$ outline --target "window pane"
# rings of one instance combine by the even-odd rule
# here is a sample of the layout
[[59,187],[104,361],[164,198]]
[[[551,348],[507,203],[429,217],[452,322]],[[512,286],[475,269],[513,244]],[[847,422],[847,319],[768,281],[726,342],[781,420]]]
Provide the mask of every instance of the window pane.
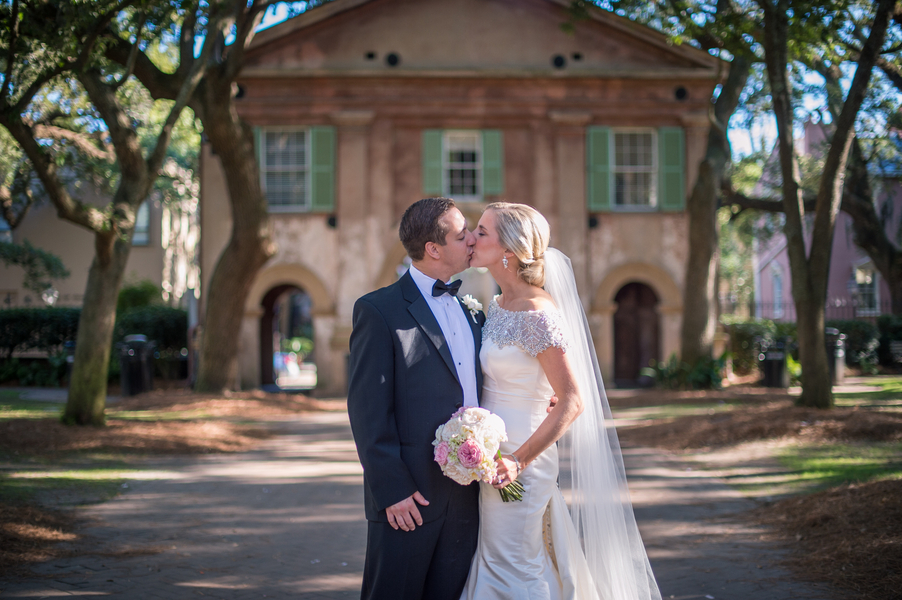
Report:
[[147,245],[149,242],[149,220],[150,222],[149,207],[146,201],[139,208],[136,215],[136,222],[132,241],[134,245]]
[[654,134],[650,132],[618,132],[614,131],[614,163],[612,167],[614,178],[614,203],[618,206],[651,206],[656,172],[653,152],[654,146]]
[[306,173],[302,171],[271,171],[266,173],[265,178],[266,194],[269,205],[274,206],[306,205]]
[[304,129],[296,131],[264,131],[264,154],[263,177],[266,196],[270,206],[306,206],[308,202],[307,193],[307,173],[308,167],[307,144],[307,133]]
[[477,197],[481,194],[480,185],[481,153],[481,134],[477,132],[446,132],[444,142],[446,150],[445,159],[445,178],[447,187],[446,194],[452,197]]
[[649,168],[653,167],[652,151],[653,141],[651,132],[630,132],[628,133],[615,133],[615,167],[640,167]]
[[644,206],[650,203],[652,177],[651,173],[633,172],[615,173],[615,204],[622,206]]

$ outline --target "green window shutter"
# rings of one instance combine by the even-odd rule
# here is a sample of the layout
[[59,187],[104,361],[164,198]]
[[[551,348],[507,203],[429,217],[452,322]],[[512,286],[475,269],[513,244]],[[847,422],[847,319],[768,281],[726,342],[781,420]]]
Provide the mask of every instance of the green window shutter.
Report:
[[659,159],[659,168],[658,205],[661,211],[682,211],[685,207],[685,192],[684,175],[685,171],[684,144],[684,134],[682,128],[665,127],[658,130]]
[[310,128],[311,144],[310,174],[311,180],[311,197],[310,210],[317,212],[331,212],[335,205],[335,128],[328,126]]
[[590,127],[587,131],[587,192],[588,208],[590,212],[610,211],[611,207],[611,157],[610,152],[611,130],[607,127]]
[[443,135],[442,130],[423,130],[422,135],[422,185],[424,194],[428,195],[439,196],[443,195],[442,174],[442,139]]
[[503,194],[504,190],[503,133],[499,130],[484,130],[482,134],[482,161],[483,187],[482,191],[484,195],[498,195]]

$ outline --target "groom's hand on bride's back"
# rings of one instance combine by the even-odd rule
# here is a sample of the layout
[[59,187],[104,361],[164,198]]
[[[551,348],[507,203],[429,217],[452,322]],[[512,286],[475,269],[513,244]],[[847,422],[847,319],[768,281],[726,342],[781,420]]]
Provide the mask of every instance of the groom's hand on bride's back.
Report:
[[550,399],[548,408],[546,410],[547,413],[551,413],[552,411],[555,407],[558,401],[557,395],[553,395]]
[[413,531],[417,525],[422,525],[423,521],[416,504],[426,506],[430,503],[417,491],[411,496],[387,508],[386,512],[389,524],[396,530],[400,528],[405,531]]

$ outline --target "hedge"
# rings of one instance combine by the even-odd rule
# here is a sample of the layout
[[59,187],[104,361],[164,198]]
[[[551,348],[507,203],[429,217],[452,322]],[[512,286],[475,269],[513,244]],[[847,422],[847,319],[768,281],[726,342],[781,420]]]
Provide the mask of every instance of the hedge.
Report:
[[877,353],[881,364],[890,366],[895,364],[894,359],[891,352],[890,343],[894,341],[902,341],[902,316],[898,315],[883,315],[877,318],[878,339],[879,344]]
[[740,318],[726,315],[721,319],[730,336],[730,350],[733,371],[739,375],[753,373],[758,367],[758,354],[761,346],[767,346],[771,344],[778,338],[788,338],[793,341],[796,339],[796,327],[794,323],[778,323],[768,319]]
[[[0,381],[18,380],[22,385],[54,385],[66,372],[64,343],[76,340],[80,308],[46,308],[9,309],[0,310]],[[114,343],[122,341],[126,335],[142,334],[156,343],[157,357],[163,359],[179,357],[182,348],[187,347],[187,313],[183,310],[166,306],[144,306],[127,310],[117,317],[114,329],[109,377],[114,380],[118,375],[119,362]],[[11,357],[14,352],[27,350],[47,352],[48,359],[17,359]]]
[[60,351],[65,341],[74,341],[76,337],[80,308],[54,308],[19,308],[0,310],[0,359],[9,360],[14,352],[32,350],[45,351],[49,354]]
[[878,339],[879,335],[877,327],[868,321],[860,320],[831,320],[826,322],[826,327],[834,327],[847,337],[844,339],[846,364],[869,368],[877,365],[877,350],[879,343]]

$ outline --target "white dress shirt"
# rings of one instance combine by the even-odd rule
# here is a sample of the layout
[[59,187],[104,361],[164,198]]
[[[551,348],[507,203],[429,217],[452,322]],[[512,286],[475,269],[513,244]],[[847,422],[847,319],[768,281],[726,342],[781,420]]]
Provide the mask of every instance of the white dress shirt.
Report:
[[464,406],[471,407],[479,406],[476,383],[475,344],[468,319],[470,314],[463,309],[456,296],[453,297],[446,293],[438,297],[432,295],[433,286],[436,280],[424,274],[412,265],[409,272],[436,319],[446,340],[457,371],[458,379],[463,390]]

